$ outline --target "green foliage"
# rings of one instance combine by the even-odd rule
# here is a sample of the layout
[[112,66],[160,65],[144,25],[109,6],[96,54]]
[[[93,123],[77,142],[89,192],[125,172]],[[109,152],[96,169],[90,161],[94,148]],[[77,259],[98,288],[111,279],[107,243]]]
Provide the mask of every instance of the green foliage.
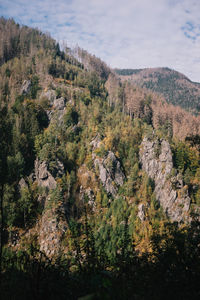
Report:
[[[114,264],[119,256],[127,256],[131,248],[130,235],[128,222],[128,218],[130,213],[128,205],[126,201],[123,197],[119,197],[114,200],[111,203],[106,213],[102,218],[99,223],[97,221],[95,235],[96,248],[100,256],[103,251],[110,261]],[[107,202],[105,198],[103,198],[103,206]]]
[[83,95],[81,98],[81,99],[86,106],[88,106],[91,102],[91,98],[87,95]]
[[17,95],[14,105],[13,104],[12,108],[15,113],[20,113],[23,109],[23,108],[22,104],[24,100],[24,96],[23,95],[19,95],[18,97]]
[[129,175],[127,182],[126,182],[123,190],[121,191],[126,195],[130,197],[135,195],[136,192],[139,187],[140,183],[139,171],[139,167],[138,163],[135,163],[131,169]]
[[127,76],[127,75],[131,75],[139,73],[142,69],[115,69],[115,72],[120,75]]
[[74,125],[78,123],[78,114],[74,108],[73,106],[68,105],[67,107],[67,111],[65,115],[64,116],[64,124],[68,127],[72,125]]
[[11,227],[15,226],[24,228],[28,228],[34,225],[38,217],[42,210],[42,204],[38,200],[39,192],[37,187],[30,182],[20,189],[20,194],[14,185],[9,186],[7,184],[4,196],[5,208],[5,213],[6,221],[7,225]]
[[56,90],[56,98],[60,98],[61,96],[61,90],[62,89],[58,88]]
[[174,157],[174,161],[175,167],[184,173],[188,167],[193,174],[194,174],[199,166],[199,156],[196,150],[192,148],[186,144],[182,142],[178,142],[178,143],[174,145],[173,151]]
[[88,88],[90,92],[90,97],[92,98],[96,96],[100,96],[103,91],[102,84],[101,80],[100,79],[97,75],[96,73],[91,73],[90,78],[90,80],[88,84]]
[[8,169],[8,173],[10,177],[10,180],[8,180],[12,182],[15,181],[19,181],[19,180],[22,176],[24,171],[25,161],[24,163],[24,158],[20,152],[16,152],[18,153],[14,156],[9,156],[7,157]]
[[31,79],[31,86],[30,95],[32,99],[35,99],[37,95],[38,90],[40,90],[39,84],[39,80],[38,76],[34,75]]

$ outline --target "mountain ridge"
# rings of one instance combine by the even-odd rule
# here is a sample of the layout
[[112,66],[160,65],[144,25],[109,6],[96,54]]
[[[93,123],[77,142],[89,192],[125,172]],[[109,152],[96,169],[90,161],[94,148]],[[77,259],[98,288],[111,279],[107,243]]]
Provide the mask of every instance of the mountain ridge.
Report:
[[200,110],[200,83],[191,81],[190,79],[183,74],[179,72],[166,67],[156,68],[132,69],[113,69],[118,74],[122,81],[129,80],[137,86],[144,87],[154,92],[161,94],[167,101],[169,103],[180,106],[185,109],[195,114],[198,114]]

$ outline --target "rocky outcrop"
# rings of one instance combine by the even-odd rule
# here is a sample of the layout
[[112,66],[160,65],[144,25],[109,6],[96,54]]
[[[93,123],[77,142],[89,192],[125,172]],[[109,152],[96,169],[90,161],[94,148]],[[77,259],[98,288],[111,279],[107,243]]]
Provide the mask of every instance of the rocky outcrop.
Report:
[[92,147],[93,152],[94,150],[100,147],[101,143],[100,135],[98,133],[97,135],[90,143],[90,144]]
[[145,220],[145,205],[142,203],[141,202],[138,206],[138,214],[137,215],[142,222]]
[[80,189],[80,196],[79,198],[82,203],[84,203],[86,200],[89,206],[92,210],[94,213],[96,209],[95,196],[93,190],[90,188],[86,188],[85,190],[81,184]]
[[57,110],[64,110],[65,106],[65,100],[62,96],[61,98],[55,99],[53,103],[54,108]]
[[[63,163],[58,160],[56,162],[55,167],[52,173],[50,172],[48,164],[46,161],[41,161],[37,158],[35,161],[35,165],[34,172],[29,175],[29,177],[20,180],[18,184],[20,193],[23,188],[29,188],[29,182],[36,182],[39,186],[47,188],[44,193],[39,194],[38,198],[38,202],[42,205],[43,210],[41,218],[37,219],[36,225],[23,235],[28,239],[33,235],[37,234],[37,241],[40,249],[45,255],[51,259],[57,257],[59,254],[59,252],[62,248],[62,241],[64,236],[67,229],[66,212],[65,205],[61,200],[58,204],[51,196],[52,190],[56,188],[57,184],[56,179],[64,174],[64,167]],[[11,232],[9,237],[11,246],[15,246],[20,244],[20,239],[16,234]]]
[[61,121],[64,114],[66,105],[66,101],[64,97],[56,98],[56,94],[55,90],[49,90],[45,92],[44,92],[40,95],[40,99],[45,98],[47,99],[50,107],[50,109],[46,110],[46,111],[49,121],[53,121],[58,122],[56,121]]
[[18,184],[19,188],[19,190],[21,190],[28,187],[28,185],[24,178],[21,178]]
[[30,92],[31,88],[31,81],[29,80],[24,80],[24,81],[21,88],[21,95],[26,95]]
[[[45,211],[40,221],[39,227],[39,231],[38,240],[40,247],[40,251],[44,252],[47,256],[48,257],[53,257],[59,254],[59,252],[62,246],[61,243],[67,229],[67,224],[66,220],[63,219],[63,220],[59,218],[59,214],[62,212],[58,212],[52,209],[50,209]],[[46,205],[47,206],[48,204],[48,199]]]
[[49,91],[42,92],[40,98],[46,98],[51,106],[53,105],[54,101],[55,99],[56,101],[56,94],[55,90],[47,90]]
[[118,187],[123,185],[125,178],[125,176],[121,169],[121,166],[119,161],[116,157],[114,153],[110,150],[107,155],[103,158],[98,157],[95,152],[95,150],[101,147],[102,143],[101,139],[99,134],[91,141],[90,145],[92,146],[92,150],[93,150],[92,156],[94,163],[95,169],[98,169],[99,177],[104,187],[108,194],[112,195],[114,197],[116,196],[118,191]]
[[35,164],[35,177],[37,182],[39,186],[46,187],[49,189],[55,189],[56,187],[56,182],[55,178],[60,176],[64,173],[64,167],[62,163],[58,160],[57,161],[55,172],[55,177],[49,172],[47,162],[43,161],[44,162],[39,161],[39,159],[36,159]]
[[191,201],[188,195],[187,187],[184,187],[180,174],[173,176],[171,175],[173,166],[172,155],[169,143],[164,140],[150,140],[145,137],[141,145],[140,156],[140,161],[142,165],[143,170],[147,173],[150,178],[154,180],[155,184],[155,193],[157,201],[159,202],[167,216],[173,221],[184,222],[189,220],[188,211],[189,213],[190,203]]
[[[65,217],[65,211],[64,206],[62,203],[58,206],[51,203],[52,200],[50,196],[45,197],[43,214],[39,222],[38,227],[38,242],[40,247],[40,251],[44,252],[47,257],[51,258],[59,254],[61,247],[61,243],[67,227],[67,223]],[[57,160],[55,169],[52,175],[48,168],[48,163],[45,161],[41,161],[37,158],[35,162],[35,179],[39,186],[45,187],[49,190],[55,189],[57,185],[56,179],[64,174],[64,168],[63,163]]]
[[118,188],[118,186],[122,186],[124,181],[125,177],[121,169],[120,163],[117,159],[113,152],[109,151],[105,158],[104,159],[100,158],[96,158],[94,161],[94,165],[98,168],[99,172],[99,177],[104,187],[108,194],[111,194],[114,198],[117,194]]

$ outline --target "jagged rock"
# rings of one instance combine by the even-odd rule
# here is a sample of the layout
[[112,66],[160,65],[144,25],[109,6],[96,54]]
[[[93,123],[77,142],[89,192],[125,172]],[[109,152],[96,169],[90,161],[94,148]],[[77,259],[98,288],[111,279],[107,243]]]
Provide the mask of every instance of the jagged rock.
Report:
[[117,159],[113,152],[109,151],[109,152],[105,160],[104,159],[104,163],[106,167],[110,172],[111,173],[111,177],[114,179],[115,183],[119,186],[123,185],[123,184],[125,177],[122,171],[121,170],[120,163]]
[[44,161],[42,162],[37,159],[36,158],[35,165],[35,174],[36,180],[40,186],[46,187],[50,189],[55,189],[56,187],[56,182],[55,177],[62,176],[64,172],[64,167],[62,163],[58,160],[57,159],[55,172],[55,176],[54,178],[50,172],[49,172],[47,163]]
[[58,124],[64,123],[63,122],[63,117],[65,113],[65,108],[62,110],[56,110],[54,115],[53,118],[54,122],[58,122]]
[[61,242],[65,233],[67,229],[67,224],[66,220],[64,220],[60,219],[59,215],[63,215],[65,211],[57,211],[50,209],[44,213],[40,222],[39,227],[39,235],[38,240],[40,247],[40,251],[44,252],[47,256],[47,257],[52,258],[57,255],[58,255],[61,248]]
[[33,172],[28,176],[28,180],[31,180],[29,181],[34,182],[36,180],[35,173]]
[[42,92],[40,98],[43,98],[44,97],[48,99],[50,105],[53,105],[54,104],[54,100],[56,100],[56,94],[55,90],[49,90],[45,92]]
[[47,170],[47,165],[45,161],[43,163],[42,161],[39,165],[38,170],[38,178],[41,180],[46,180],[48,178],[49,174],[48,174],[49,172]]
[[28,185],[24,179],[25,178],[21,178],[21,179],[18,184],[19,186],[20,191],[21,189],[29,187],[28,186]]
[[81,184],[80,189],[80,199],[84,204],[86,197],[88,201],[88,205],[91,207],[92,211],[95,211],[96,207],[95,198],[93,190],[90,188],[86,188],[85,190]]
[[52,120],[56,121],[56,120],[60,121],[62,118],[64,114],[65,108],[65,102],[66,102],[64,98],[62,97],[56,99],[56,94],[55,90],[49,90],[47,91],[42,93],[40,97],[41,98],[47,98],[48,102],[49,100],[49,104],[51,107],[51,109],[47,110],[46,111],[49,121],[53,121]]
[[[190,206],[191,201],[189,197],[187,188],[183,188],[183,182],[181,178],[180,173],[170,179],[170,175],[173,167],[172,154],[169,143],[164,140],[154,140],[154,141],[144,138],[144,139],[141,145],[140,156],[140,161],[142,165],[143,170],[147,173],[149,177],[153,179],[155,183],[155,193],[157,201],[160,203],[163,209],[166,214],[172,221],[183,222],[189,220],[188,213]],[[179,193],[174,189],[174,185],[178,189]]]
[[55,99],[53,103],[54,108],[58,110],[64,110],[65,106],[65,100],[62,96],[61,98]]
[[94,150],[100,147],[101,139],[100,140],[100,136],[98,133],[97,135],[90,143],[90,144],[92,147],[93,152]]
[[139,219],[143,222],[145,219],[145,207],[143,203],[142,203],[138,205],[138,215]]
[[52,120],[53,115],[53,111],[51,110],[46,110],[46,112],[49,122]]
[[25,95],[29,93],[31,89],[31,81],[29,80],[24,80],[23,84],[22,85],[21,91],[21,95]]
[[113,196],[114,198],[117,194],[118,188],[118,186],[124,185],[123,184],[125,177],[121,169],[120,163],[117,159],[113,152],[109,151],[108,155],[103,159],[99,158],[95,158],[94,163],[95,167],[98,167],[99,171],[99,176],[101,181],[107,192]]

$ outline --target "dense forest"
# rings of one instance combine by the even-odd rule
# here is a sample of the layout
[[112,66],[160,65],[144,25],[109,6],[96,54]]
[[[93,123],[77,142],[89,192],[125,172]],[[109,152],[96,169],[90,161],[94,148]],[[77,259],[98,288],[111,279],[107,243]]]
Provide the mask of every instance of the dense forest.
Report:
[[0,18],[0,27],[0,127],[0,291],[2,299],[113,299],[199,299],[200,261],[199,221],[200,189],[200,119],[179,107],[168,104],[165,98],[147,89],[136,86],[129,81],[121,80],[119,76],[97,57],[80,48],[60,50],[59,45],[48,35],[34,29],[16,24],[13,20]]
[[198,115],[200,111],[200,83],[193,82],[186,77],[182,74],[174,70],[167,68],[149,68],[145,69],[115,69],[115,72],[120,76],[122,80],[129,80],[135,85],[144,88],[161,95],[165,98],[167,102],[177,106],[177,105],[188,111],[192,112],[194,115]]

